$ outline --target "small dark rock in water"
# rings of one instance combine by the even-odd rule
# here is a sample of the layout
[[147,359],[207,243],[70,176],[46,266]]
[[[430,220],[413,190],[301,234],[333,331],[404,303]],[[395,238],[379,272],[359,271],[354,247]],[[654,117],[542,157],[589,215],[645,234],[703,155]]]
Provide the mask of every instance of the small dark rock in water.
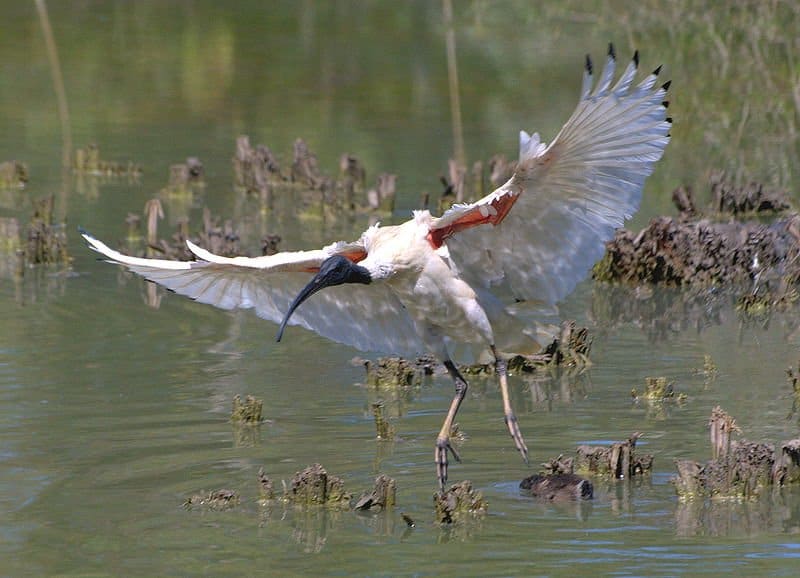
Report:
[[262,416],[263,401],[258,399],[248,394],[243,402],[239,395],[235,395],[232,408],[231,421],[238,424],[255,425],[262,423],[264,420]]
[[587,499],[593,499],[593,485],[589,480],[574,474],[566,473],[559,474],[536,474],[524,479],[520,484],[520,489],[534,497],[552,501],[565,501]]
[[238,493],[234,491],[225,489],[221,489],[213,491],[194,495],[187,499],[183,504],[185,508],[190,509],[196,507],[200,507],[212,510],[226,510],[237,506],[240,502],[240,498]]
[[286,500],[300,506],[322,505],[346,509],[350,507],[351,494],[345,491],[343,481],[338,477],[329,475],[320,464],[315,464],[302,471],[296,473],[291,482],[290,487],[286,489],[284,496]]
[[488,504],[480,492],[473,489],[470,481],[466,480],[451,486],[447,491],[434,493],[434,504],[436,521],[441,524],[449,524],[464,520],[470,517],[482,515],[488,511]]
[[598,475],[610,475],[616,478],[622,479],[651,472],[653,459],[652,455],[647,454],[639,456],[635,452],[636,441],[640,437],[641,433],[634,433],[627,441],[614,443],[610,446],[594,446],[584,445],[578,446],[576,458],[574,464],[575,470]]
[[15,160],[0,163],[0,188],[6,189],[15,188],[24,188],[28,181],[28,169],[26,164]]
[[375,481],[375,486],[371,493],[366,493],[362,495],[356,503],[355,509],[360,510],[368,510],[374,508],[386,509],[392,507],[396,504],[396,483],[394,479],[384,475],[379,475]]

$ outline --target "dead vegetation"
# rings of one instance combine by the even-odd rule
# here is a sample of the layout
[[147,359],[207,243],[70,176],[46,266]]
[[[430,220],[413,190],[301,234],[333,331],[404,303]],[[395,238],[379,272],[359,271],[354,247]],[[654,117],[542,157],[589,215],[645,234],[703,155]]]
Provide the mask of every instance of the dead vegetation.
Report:
[[296,139],[293,146],[291,163],[285,168],[269,147],[261,144],[253,147],[247,135],[242,135],[237,140],[233,161],[235,186],[258,197],[267,208],[272,208],[275,194],[291,193],[297,206],[303,211],[316,207],[322,214],[345,211],[354,212],[375,212],[390,215],[394,209],[397,176],[390,173],[378,173],[374,187],[366,187],[367,170],[355,155],[347,153],[341,155],[337,177],[331,177],[321,169],[317,156],[302,138]]
[[75,174],[97,176],[111,177],[120,176],[131,176],[135,177],[141,175],[142,169],[139,165],[130,161],[124,162],[108,161],[101,158],[100,150],[97,145],[92,143],[83,148],[76,148],[73,159],[72,169]]
[[468,521],[473,518],[485,515],[488,510],[488,503],[483,497],[481,492],[474,490],[470,481],[466,480],[455,484],[443,492],[438,492],[433,496],[436,522],[440,524],[451,524]]
[[709,422],[713,458],[704,464],[688,459],[676,460],[677,474],[672,480],[679,498],[686,500],[711,498],[716,499],[751,499],[764,494],[772,489],[800,482],[800,438],[782,442],[778,451],[769,443],[732,439],[732,435],[740,431],[733,418],[719,407],[714,407]]

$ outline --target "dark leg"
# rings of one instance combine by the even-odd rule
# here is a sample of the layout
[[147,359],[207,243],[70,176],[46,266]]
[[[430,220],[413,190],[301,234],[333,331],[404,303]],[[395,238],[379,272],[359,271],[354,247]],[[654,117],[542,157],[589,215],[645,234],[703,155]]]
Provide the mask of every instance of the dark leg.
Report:
[[506,361],[501,358],[493,345],[491,349],[495,359],[495,368],[499,379],[506,425],[512,438],[524,461],[528,465],[528,450],[519,428],[517,419],[512,409],[509,395],[507,379],[507,368]]
[[442,427],[437,438],[435,450],[435,460],[440,487],[443,492],[447,480],[448,464],[448,451],[451,452],[456,461],[460,461],[460,457],[450,443],[450,433],[455,417],[468,389],[468,384],[456,367],[452,361],[448,359],[443,362],[454,382],[455,388],[455,394]]

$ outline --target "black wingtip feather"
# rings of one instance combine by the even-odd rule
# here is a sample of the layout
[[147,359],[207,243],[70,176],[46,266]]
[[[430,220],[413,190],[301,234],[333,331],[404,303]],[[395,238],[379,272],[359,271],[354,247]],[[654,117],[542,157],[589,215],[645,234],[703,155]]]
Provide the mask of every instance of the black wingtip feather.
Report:
[[639,64],[639,52],[637,48],[634,53],[633,58],[634,65],[638,68]]
[[616,59],[616,56],[614,48],[613,43],[609,43],[608,50],[608,56],[613,59]]
[[666,100],[662,102],[662,107],[663,105],[665,109],[668,108],[669,108],[670,103],[670,101],[666,101]]
[[671,117],[667,117],[665,118],[666,122],[667,122],[671,124],[673,123],[673,118]]
[[671,84],[671,80],[669,80],[662,85],[662,89],[666,91],[668,90]]
[[591,75],[593,72],[593,67],[590,55],[586,53],[586,58],[585,67],[588,74]]
[[653,72],[653,75],[658,76],[661,70],[663,65],[659,65]]

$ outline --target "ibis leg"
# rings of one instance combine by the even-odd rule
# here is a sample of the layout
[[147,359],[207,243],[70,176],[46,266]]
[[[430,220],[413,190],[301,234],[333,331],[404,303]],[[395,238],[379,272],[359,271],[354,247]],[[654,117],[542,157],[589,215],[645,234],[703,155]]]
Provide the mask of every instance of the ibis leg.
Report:
[[446,417],[437,438],[435,450],[435,460],[440,487],[443,492],[447,480],[448,468],[448,451],[452,454],[456,461],[460,461],[460,457],[450,442],[450,433],[455,417],[468,389],[468,384],[451,360],[445,360],[444,364],[454,382],[455,390],[455,394],[450,406]]
[[498,376],[503,403],[505,422],[508,428],[510,434],[525,463],[528,464],[528,449],[525,443],[520,430],[517,419],[511,406],[509,394],[507,374],[507,365],[505,360],[500,357],[494,346],[492,346],[492,352],[495,358],[495,368]]

